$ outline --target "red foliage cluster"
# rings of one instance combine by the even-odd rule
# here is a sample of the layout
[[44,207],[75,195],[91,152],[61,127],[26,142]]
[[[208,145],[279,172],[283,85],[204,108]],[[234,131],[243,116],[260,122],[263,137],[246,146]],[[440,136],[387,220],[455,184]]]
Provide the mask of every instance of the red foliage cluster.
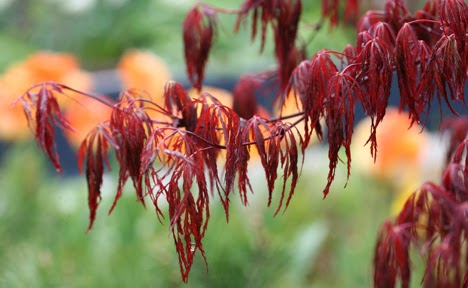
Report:
[[[377,158],[376,128],[385,116],[393,74],[396,70],[401,97],[400,109],[407,107],[412,121],[419,122],[429,113],[430,104],[434,97],[452,107],[454,101],[464,102],[464,86],[467,78],[468,48],[466,33],[468,25],[468,6],[463,0],[429,0],[422,10],[411,15],[402,0],[387,0],[384,11],[369,11],[359,20],[356,46],[349,45],[341,52],[322,50],[309,57],[295,44],[302,6],[300,0],[246,0],[239,10],[225,10],[199,3],[189,13],[184,22],[184,40],[188,77],[194,87],[200,90],[208,57],[216,27],[217,13],[238,14],[238,26],[248,15],[252,14],[252,37],[256,37],[257,21],[261,22],[261,42],[263,47],[267,25],[273,29],[276,54],[279,66],[274,75],[280,88],[279,103],[284,103],[288,94],[301,104],[302,112],[273,119],[267,119],[259,115],[253,88],[259,85],[252,77],[243,77],[235,91],[235,100],[254,107],[226,107],[209,94],[204,92],[199,99],[191,99],[182,84],[170,81],[166,86],[164,107],[141,97],[134,91],[123,92],[119,102],[113,106],[112,117],[95,128],[83,142],[79,154],[80,169],[85,162],[89,189],[90,229],[96,214],[108,148],[113,148],[120,166],[118,187],[112,211],[129,177],[132,181],[139,201],[149,194],[159,218],[164,216],[157,202],[164,197],[169,205],[169,216],[183,280],[187,281],[195,251],[204,252],[202,242],[210,217],[209,205],[211,194],[217,193],[228,217],[230,198],[236,185],[243,203],[248,204],[247,193],[252,190],[247,171],[252,149],[257,151],[266,176],[271,204],[280,166],[283,170],[281,191],[277,213],[291,201],[300,173],[301,157],[315,130],[320,140],[326,132],[329,149],[329,171],[324,196],[328,195],[338,165],[340,148],[344,148],[347,159],[347,172],[350,177],[351,161],[350,147],[353,131],[355,105],[361,105],[372,121],[369,139],[371,154]],[[427,184],[404,210],[395,225],[385,224],[377,249],[375,281],[393,286],[398,276],[406,286],[409,276],[407,247],[419,232],[413,224],[423,216],[423,208],[432,207],[429,213],[430,229],[424,240],[440,234],[442,247],[433,242],[427,248],[431,253],[426,280],[430,283],[444,283],[458,277],[444,274],[456,260],[451,251],[462,245],[457,242],[466,226],[460,218],[466,213],[466,205],[458,204],[468,190],[459,173],[466,173],[466,163],[462,163],[462,148],[458,148],[441,185]],[[54,127],[71,128],[61,115],[55,96],[74,89],[59,84],[47,83],[32,88],[21,97],[27,117],[34,126],[36,138],[59,172],[60,168],[54,140]],[[323,0],[323,13],[336,23],[340,1]],[[357,0],[346,0],[349,18],[359,10]],[[306,123],[304,136],[297,133],[296,125],[302,121]],[[456,225],[455,232],[445,231],[446,224]],[[430,273],[435,265],[442,267],[436,275]],[[165,122],[150,116],[156,114],[170,120]],[[224,166],[219,170],[219,157],[224,157]],[[293,124],[285,121],[293,116],[298,118]],[[98,97],[83,93],[102,102]]]
[[[280,165],[284,172],[280,201],[276,213],[282,208],[286,190],[290,191],[285,204],[289,203],[299,176],[299,144],[304,151],[303,139],[296,140],[293,125],[278,120],[273,122],[256,115],[246,120],[208,93],[203,93],[200,98],[192,100],[181,83],[168,82],[165,89],[165,106],[161,107],[145,99],[140,98],[132,90],[123,92],[118,103],[114,105],[111,118],[91,131],[83,142],[78,153],[78,163],[81,172],[85,168],[88,185],[88,200],[90,211],[89,231],[92,227],[101,197],[100,190],[102,186],[105,162],[109,168],[107,152],[109,148],[113,148],[120,167],[118,188],[110,213],[114,208],[128,179],[132,180],[138,200],[142,202],[146,195],[150,196],[159,217],[164,217],[157,201],[163,194],[169,205],[169,217],[180,262],[183,279],[187,279],[196,249],[204,253],[202,242],[208,223],[210,195],[216,190],[228,216],[230,199],[237,177],[241,200],[244,204],[248,204],[247,191],[252,190],[247,173],[250,150],[250,146],[256,146],[267,177],[270,205]],[[54,147],[54,125],[64,128],[71,128],[63,118],[56,104],[56,96],[74,90],[66,86],[53,83],[43,83],[36,97],[30,90],[22,96],[28,118],[37,120],[35,131],[39,146],[43,147],[57,170],[61,169]],[[175,120],[171,125],[149,118],[147,109],[155,110]],[[223,171],[218,171],[218,158],[221,150],[225,150],[225,163]],[[31,107],[38,107],[35,117],[31,115]],[[154,161],[161,163],[160,168],[155,168]],[[292,186],[286,187],[290,180]]]
[[[422,185],[407,201],[394,222],[386,221],[381,229],[375,252],[374,265],[374,283],[376,287],[394,287],[399,279],[403,287],[409,287],[411,266],[409,252],[411,246],[421,250],[426,266],[425,274],[421,282],[427,287],[468,287],[468,260],[465,256],[468,252],[468,201],[468,139],[466,139],[468,118],[464,117],[456,120],[465,125],[456,125],[451,133],[455,144],[449,151],[451,160],[446,167],[439,185],[430,182]],[[458,137],[463,134],[463,141]]]

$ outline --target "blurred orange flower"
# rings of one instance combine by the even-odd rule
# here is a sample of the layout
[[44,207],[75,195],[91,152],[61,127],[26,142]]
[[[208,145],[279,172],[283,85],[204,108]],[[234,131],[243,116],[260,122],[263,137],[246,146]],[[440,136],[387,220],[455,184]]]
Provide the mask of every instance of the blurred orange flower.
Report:
[[148,93],[152,100],[159,105],[163,105],[164,101],[164,86],[171,78],[171,74],[167,65],[163,60],[153,53],[136,50],[130,50],[123,54],[117,66],[121,79],[122,84],[124,89],[139,89]]
[[[375,162],[371,156],[369,145],[364,146],[369,136],[370,126],[370,119],[367,118],[359,123],[355,129],[352,151],[353,159],[352,164],[354,169],[368,175],[387,182],[396,193],[393,196],[393,202],[390,208],[390,212],[393,216],[400,212],[408,197],[427,179],[429,171],[423,167],[428,164],[426,160],[431,141],[429,133],[424,130],[419,125],[415,124],[410,128],[411,120],[406,112],[399,112],[397,108],[388,108],[384,119],[379,125],[377,129],[377,158]],[[429,153],[436,153],[436,150]]]
[[[78,149],[82,142],[86,137],[88,133],[100,123],[109,119],[112,112],[112,108],[96,100],[86,96],[81,95],[73,100],[69,106],[65,114],[65,117],[75,130],[73,131],[69,130],[65,130],[65,136],[70,144],[76,149]],[[101,98],[112,104],[113,101],[102,96]]]
[[369,175],[379,177],[389,181],[398,182],[398,185],[402,185],[415,178],[419,178],[418,172],[422,162],[422,157],[429,140],[427,131],[422,130],[421,126],[414,124],[410,129],[411,120],[406,112],[400,112],[395,108],[388,108],[384,119],[379,125],[377,129],[377,158],[375,163],[370,154],[369,145],[364,146],[368,139],[371,124],[369,117],[362,121],[356,126],[353,141],[353,168],[360,170]]
[[[66,53],[42,52],[38,52],[33,54],[23,61],[9,67],[3,75],[0,75],[0,84],[2,88],[0,92],[0,140],[7,141],[16,141],[26,139],[31,137],[23,112],[20,105],[12,106],[18,96],[22,94],[35,84],[48,81],[58,82],[82,91],[89,91],[92,87],[92,79],[90,75],[80,69],[77,60],[73,55]],[[59,97],[59,101],[61,108],[65,108],[70,102],[71,98],[76,97],[75,93],[68,93],[69,97]]]

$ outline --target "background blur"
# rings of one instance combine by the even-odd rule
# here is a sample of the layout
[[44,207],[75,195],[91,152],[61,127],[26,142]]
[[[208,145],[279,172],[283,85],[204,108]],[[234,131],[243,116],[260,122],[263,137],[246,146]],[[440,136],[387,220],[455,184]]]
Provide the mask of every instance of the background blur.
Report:
[[[365,120],[357,125],[354,139],[352,175],[345,190],[345,173],[343,164],[337,172],[337,180],[326,200],[322,200],[322,190],[326,183],[328,163],[326,146],[315,144],[310,147],[296,194],[286,212],[273,218],[275,207],[267,208],[265,181],[258,162],[254,158],[250,166],[255,193],[251,198],[249,207],[244,207],[234,197],[229,224],[225,223],[224,212],[218,200],[213,200],[211,219],[204,243],[209,265],[207,273],[202,257],[196,258],[187,286],[181,283],[177,258],[167,222],[160,224],[151,208],[145,210],[137,203],[130,184],[112,215],[107,216],[116,187],[116,170],[107,174],[103,189],[103,198],[93,230],[85,235],[88,222],[87,195],[85,177],[76,175],[75,148],[78,142],[73,135],[61,135],[59,140],[66,177],[58,177],[52,170],[33,140],[21,113],[11,107],[11,102],[31,85],[42,81],[53,80],[81,89],[111,96],[121,89],[130,87],[143,88],[157,98],[163,83],[170,78],[185,82],[181,25],[186,13],[196,1],[186,0],[68,0],[0,0],[0,180],[0,287],[299,287],[370,287],[372,278],[372,255],[379,224],[398,211],[408,194],[426,180],[438,181],[443,155],[443,142],[437,133],[415,127],[408,131],[407,116],[390,109],[379,131],[379,151],[377,164],[373,164],[369,155],[369,146],[364,147],[370,125]],[[249,29],[241,29],[240,34],[232,35],[235,16],[219,15],[219,29],[206,72],[208,84],[230,90],[241,73],[262,71],[275,65],[270,37],[264,53],[260,55],[258,41],[251,44]],[[317,33],[306,28],[320,20],[320,1],[304,1],[305,8],[300,39],[309,42],[308,49],[309,54],[324,48],[341,51],[347,43],[355,43],[352,27],[324,28]],[[88,124],[98,120],[87,116],[108,113],[93,103],[87,111],[81,111],[71,103],[62,103],[73,123],[85,130]],[[222,1],[222,7],[239,7],[241,0]],[[379,8],[383,1],[364,1],[366,7]],[[221,5],[221,1],[212,0],[207,2]],[[421,278],[414,276],[414,284]]]

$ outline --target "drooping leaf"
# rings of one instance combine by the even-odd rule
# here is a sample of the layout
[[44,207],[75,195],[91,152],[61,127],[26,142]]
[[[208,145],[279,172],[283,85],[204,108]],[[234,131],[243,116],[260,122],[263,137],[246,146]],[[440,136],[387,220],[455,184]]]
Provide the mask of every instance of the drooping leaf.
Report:
[[357,54],[357,49],[353,46],[349,44],[347,44],[343,51],[342,55],[340,59],[341,61],[341,65],[342,65],[340,70],[342,70],[350,64],[355,62],[355,61]]
[[423,42],[419,41],[415,32],[412,26],[405,23],[399,32],[396,40],[395,63],[396,72],[398,79],[398,85],[400,92],[400,111],[406,106],[408,107],[408,112],[412,120],[412,123],[420,123],[420,116],[424,109],[429,99],[425,98],[423,94],[418,93],[418,86],[424,70],[426,62],[430,56],[425,53],[427,45]]
[[338,70],[327,50],[323,50],[318,52],[309,60],[304,61],[296,67],[292,74],[289,85],[287,88],[288,92],[294,92],[294,95],[302,105],[306,118],[304,119],[305,123],[305,131],[304,140],[305,145],[309,144],[314,128],[320,140],[322,137],[322,131],[319,120],[324,114],[324,100],[328,92],[328,84],[331,78]]
[[339,17],[339,7],[340,1],[338,0],[323,0],[322,3],[322,15],[324,16],[328,16],[329,20],[332,25],[337,25]]
[[[415,220],[426,225],[419,228],[424,230],[421,239],[426,243],[428,259],[426,269],[423,281],[426,285],[436,287],[460,287],[461,279],[461,270],[463,266],[460,266],[461,246],[459,242],[463,236],[463,226],[466,226],[466,216],[462,206],[458,206],[451,192],[436,184],[432,183],[425,183],[418,192],[425,201],[424,205],[419,204],[424,210],[424,214],[420,212],[420,218]],[[427,220],[422,220],[424,216]]]
[[249,179],[248,170],[248,163],[250,159],[250,146],[243,146],[241,151],[240,149],[237,159],[237,165],[238,181],[238,185],[237,185],[241,202],[246,207],[248,203],[248,199],[247,194],[249,191],[253,193],[253,189]]
[[393,225],[387,220],[382,226],[380,230],[375,250],[374,265],[374,287],[396,287],[398,277],[401,281],[401,287],[407,288],[409,287],[410,273],[410,262],[409,255],[410,235],[406,226],[404,225]]
[[141,154],[143,150],[147,136],[151,131],[151,126],[147,125],[150,121],[150,117],[146,114],[140,101],[136,101],[131,94],[123,93],[119,103],[115,107],[111,115],[109,126],[112,132],[113,139],[119,148],[116,151],[116,158],[120,165],[118,187],[114,202],[109,211],[111,213],[122,194],[123,188],[130,176],[133,183],[138,201],[145,205],[142,183],[140,176],[141,164]]
[[[275,54],[279,65],[278,70],[278,78],[280,85],[280,91],[284,91],[292,71],[295,65],[291,65],[291,60],[296,59],[298,55],[302,55],[301,50],[296,48],[295,43],[300,18],[302,10],[302,0],[277,0],[273,1],[259,0],[261,1],[246,0],[239,11],[239,14],[235,28],[236,32],[239,28],[240,24],[244,21],[247,15],[252,11],[252,39],[254,39],[257,33],[257,23],[260,13],[261,29],[261,46],[260,50],[263,51],[266,37],[267,25],[271,25],[275,41]],[[299,59],[296,64],[304,59]]]
[[[450,40],[450,46],[454,45],[456,48],[450,48],[450,50],[445,52],[450,54],[457,59],[449,59],[454,61],[447,65],[452,65],[454,77],[456,96],[457,100],[464,99],[463,94],[464,85],[466,83],[468,67],[468,41],[467,37],[468,25],[468,4],[463,0],[441,0],[439,8],[439,14],[442,25],[445,29],[444,32],[448,39],[452,38],[452,32],[454,39]],[[450,78],[447,74],[445,71],[446,78]],[[447,57],[449,55],[443,55]]]
[[[188,276],[193,263],[195,252],[199,250],[205,259],[202,242],[208,223],[210,215],[209,208],[209,192],[205,174],[205,159],[202,150],[192,133],[175,128],[168,127],[155,129],[148,138],[143,150],[144,160],[141,172],[146,188],[153,199],[158,215],[162,212],[157,205],[157,201],[160,196],[164,195],[168,203],[169,215],[173,237],[178,255],[181,275],[184,282],[188,282]],[[163,159],[163,168],[156,169],[151,165],[152,159]]]
[[[280,211],[283,206],[287,184],[290,181],[289,195],[286,200],[285,207],[287,207],[295,190],[299,175],[299,165],[301,165],[299,159],[299,150],[303,155],[305,147],[303,138],[295,130],[294,124],[284,123],[280,120],[273,124],[258,116],[254,116],[245,123],[242,132],[242,137],[244,145],[253,146],[257,149],[265,174],[269,196],[268,205],[271,205],[275,183],[278,177],[278,168],[282,168],[283,174],[281,194],[278,206],[275,215]],[[238,155],[245,158],[240,161],[238,170],[239,176],[239,188],[242,192],[241,199],[246,201],[246,195],[247,189],[251,187],[246,174],[248,157],[245,153],[250,151],[250,147],[245,150],[240,150]]]
[[[209,196],[204,171],[199,167],[203,167],[203,158],[194,154],[182,156],[187,158],[179,161],[175,161],[174,169],[169,182],[163,189],[167,191],[166,196],[169,206],[169,214],[175,243],[179,258],[183,280],[186,282],[192,265],[194,255],[197,250],[201,252],[205,259],[202,242],[207,226],[210,214],[209,211]],[[194,181],[197,185],[198,196],[192,192]],[[178,181],[182,182],[181,189]],[[187,149],[188,152],[193,149]]]
[[441,185],[446,189],[452,193],[458,202],[462,202],[468,201],[468,177],[466,177],[468,174],[468,157],[465,156],[468,151],[468,136],[465,136],[464,140],[458,143],[457,147],[453,152],[452,162],[448,165],[442,177],[442,181]]
[[423,9],[423,10],[432,15],[436,16],[438,13],[439,8],[441,0],[428,0],[425,5]]
[[[301,107],[304,111],[305,118],[304,121],[305,122],[304,127],[305,128],[304,135],[306,145],[310,142],[314,128],[321,139],[321,129],[319,120],[323,113],[323,94],[319,93],[314,93],[312,81],[312,62],[308,60],[305,60],[298,65],[294,70],[291,76],[289,84],[287,88],[287,93],[285,93],[286,97],[294,96],[297,104],[302,104],[297,108]],[[282,107],[286,99],[281,101],[280,106]]]
[[353,23],[357,21],[360,12],[359,7],[360,1],[356,0],[347,0],[343,1],[339,0],[322,0],[322,17],[328,17],[330,22],[333,26],[337,25],[340,19],[340,13],[341,9],[340,4],[344,1],[344,21],[348,23]]
[[[209,173],[211,183],[214,183],[217,190],[226,213],[226,218],[228,221],[229,198],[234,186],[236,176],[238,159],[243,150],[241,132],[240,118],[233,110],[228,107],[221,104],[209,94],[203,93],[199,100],[202,101],[203,108],[200,114],[194,134],[198,136],[195,140],[200,139],[199,143],[200,151],[204,156],[205,164]],[[220,147],[225,148],[226,152],[225,157],[224,174],[224,185],[222,185],[218,175],[217,163]],[[210,97],[214,103],[209,105],[204,98]]]
[[17,100],[21,100],[26,117],[30,126],[34,131],[35,136],[37,143],[44,151],[46,153],[57,172],[62,173],[62,168],[60,164],[55,141],[55,127],[72,130],[73,129],[64,116],[61,111],[55,95],[55,93],[63,96],[67,96],[65,92],[70,89],[64,85],[51,82],[47,82],[33,86]]
[[358,55],[361,53],[361,52],[365,47],[368,42],[372,41],[373,37],[367,32],[369,31],[364,31],[359,33],[358,33],[356,41],[356,51]]
[[217,19],[215,10],[211,9],[204,5],[197,5],[189,12],[184,21],[183,26],[183,31],[184,49],[187,72],[189,79],[194,88],[200,91],[204,77],[204,72],[214,36],[217,23]]
[[109,146],[112,146],[115,150],[119,149],[113,138],[112,133],[108,125],[102,123],[92,130],[83,141],[78,151],[78,165],[80,173],[81,174],[83,170],[83,165],[86,160],[86,174],[88,190],[88,204],[90,212],[88,231],[91,230],[96,216],[97,209],[101,199],[101,188],[103,183],[104,163],[106,163],[109,171],[110,169],[107,153]]
[[237,32],[241,24],[245,19],[250,12],[252,12],[252,16],[251,37],[253,41],[256,38],[258,21],[260,15],[261,27],[261,36],[260,51],[262,52],[264,48],[266,37],[267,26],[274,17],[274,9],[277,1],[253,0],[245,0],[240,9],[239,12],[236,24],[235,25],[234,31]]
[[374,38],[378,38],[380,39],[389,46],[392,47],[395,45],[395,32],[389,24],[385,22],[377,22],[368,29],[368,34]]
[[303,58],[293,62],[291,66],[290,61],[295,59],[296,54],[300,55],[300,51],[295,47],[295,43],[299,21],[302,10],[302,5],[300,0],[284,0],[282,1],[277,1],[277,5],[274,8],[276,21],[273,24],[275,43],[275,54],[279,64],[278,71],[280,87],[280,91],[284,91],[289,79],[291,73],[294,68]]
[[466,51],[468,43],[466,34],[468,30],[468,4],[463,0],[441,0],[439,7],[439,15],[442,25],[449,29],[448,31],[444,31],[448,37],[452,32],[455,36],[457,42],[459,53],[464,53],[466,56]]
[[462,57],[467,55],[460,54],[457,45],[457,40],[453,34],[449,36],[443,35],[435,45],[431,57],[427,61],[418,90],[418,94],[423,94],[431,103],[436,95],[440,105],[443,100],[454,114],[458,116],[457,112],[451,103],[456,101],[465,103],[464,92],[464,87],[467,79],[466,68],[463,71],[463,62],[467,62],[466,56],[464,60]]
[[[255,115],[247,121],[242,128],[242,132],[241,133],[243,142],[253,145],[257,149],[263,168],[268,175],[269,170],[268,157],[267,153],[268,149],[267,143],[269,142],[264,139],[268,139],[271,135],[271,129],[269,124],[267,120],[257,115]],[[267,179],[268,190],[273,192],[274,184],[274,180],[270,179]]]
[[[286,187],[290,178],[289,191],[285,205],[285,209],[287,208],[294,193],[296,185],[298,181],[300,168],[299,153],[298,146],[302,147],[302,156],[304,153],[305,146],[302,144],[303,140],[300,134],[294,132],[295,127],[291,124],[279,121],[272,127],[271,134],[274,137],[269,138],[268,151],[268,156],[267,161],[269,168],[267,175],[268,181],[273,183],[277,178],[277,170],[279,165],[282,169],[282,182],[281,194],[278,206],[276,210],[275,215],[281,210],[285,197]],[[271,204],[272,196],[272,192],[270,189],[269,194],[268,206]],[[299,136],[299,140],[295,138]]]
[[[377,150],[376,131],[377,127],[384,117],[389,98],[393,74],[393,47],[391,47],[379,37],[374,38],[372,37],[363,47],[356,59],[355,63],[359,63],[361,70],[359,76],[356,80],[361,83],[361,87],[364,92],[360,100],[366,114],[370,117],[372,121],[370,135],[368,142],[371,142],[371,154],[375,159]],[[362,32],[359,34],[366,34],[366,32]]]
[[363,93],[357,82],[352,76],[342,73],[336,72],[334,76],[330,79],[326,98],[324,100],[325,112],[325,120],[327,127],[327,136],[329,148],[328,154],[329,164],[328,182],[323,192],[324,198],[328,195],[330,187],[335,177],[335,172],[339,158],[339,151],[341,147],[345,147],[345,152],[347,159],[347,176],[349,180],[351,168],[351,143],[354,121],[354,112],[355,100],[361,98]]

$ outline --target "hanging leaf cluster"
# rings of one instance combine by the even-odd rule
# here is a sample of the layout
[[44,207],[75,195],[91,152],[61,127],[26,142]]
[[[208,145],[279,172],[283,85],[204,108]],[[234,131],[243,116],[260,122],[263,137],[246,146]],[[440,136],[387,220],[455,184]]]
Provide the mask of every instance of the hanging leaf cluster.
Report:
[[[394,221],[388,220],[382,225],[375,250],[374,263],[374,281],[375,287],[394,287],[399,280],[403,287],[409,287],[411,275],[410,249],[420,250],[426,265],[425,272],[421,282],[426,287],[468,287],[468,260],[466,256],[468,252],[468,205],[468,140],[466,136],[468,132],[468,118],[464,117],[456,120],[458,124],[450,131],[452,140],[448,154],[450,160],[443,173],[439,184],[429,182],[424,184],[409,197],[401,211]],[[458,136],[464,134],[463,139]]]

